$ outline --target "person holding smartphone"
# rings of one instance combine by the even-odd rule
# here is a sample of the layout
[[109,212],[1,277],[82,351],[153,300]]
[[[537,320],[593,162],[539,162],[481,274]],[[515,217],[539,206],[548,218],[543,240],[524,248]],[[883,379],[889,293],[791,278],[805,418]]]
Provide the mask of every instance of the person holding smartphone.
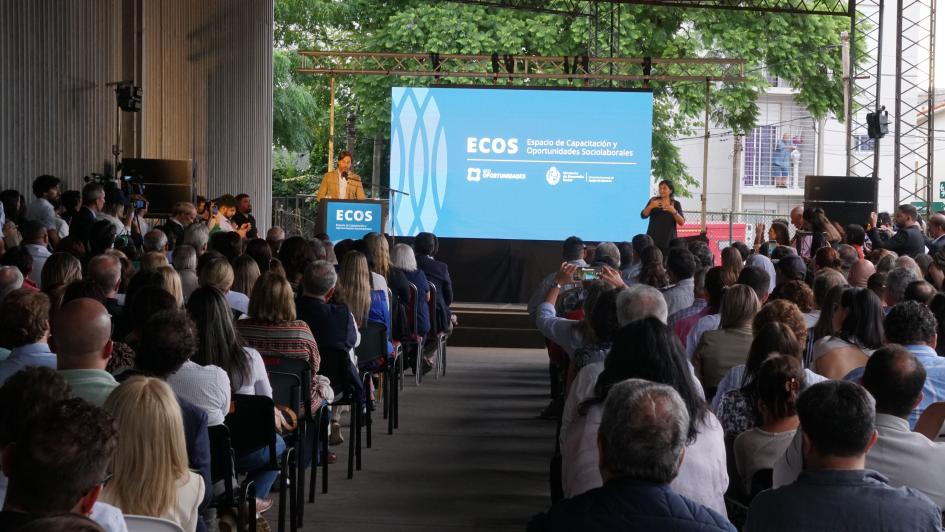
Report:
[[641,218],[649,218],[647,233],[653,240],[655,245],[665,253],[669,246],[670,241],[677,237],[677,227],[686,223],[680,203],[674,199],[674,186],[669,180],[662,180],[658,186],[659,196],[651,198],[641,213]]

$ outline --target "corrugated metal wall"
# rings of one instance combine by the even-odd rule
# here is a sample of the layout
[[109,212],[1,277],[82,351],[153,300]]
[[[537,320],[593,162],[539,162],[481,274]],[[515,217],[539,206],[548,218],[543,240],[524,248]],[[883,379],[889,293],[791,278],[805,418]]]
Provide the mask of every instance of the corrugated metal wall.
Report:
[[85,0],[78,2],[63,0],[6,0],[0,3],[0,145],[0,189],[15,188],[31,199],[30,184],[35,176],[46,173],[62,177],[70,187],[80,186],[82,176],[92,172],[102,172],[106,164],[111,164],[111,146],[114,142],[116,110],[114,92],[104,84],[118,78],[119,0]]
[[[115,136],[115,97],[105,83],[132,76],[144,88],[143,105],[135,132],[126,131],[125,156],[183,159],[194,159],[199,195],[247,192],[253,196],[257,221],[268,227],[271,207],[272,65],[272,0],[3,0],[0,7],[0,188],[15,188],[27,195],[32,178],[46,172],[63,178],[71,189],[80,186],[82,176],[111,166],[111,149]],[[139,19],[141,47],[135,50],[135,31],[121,24],[132,24]],[[122,49],[126,55],[125,69],[138,70],[140,75],[121,76]],[[128,49],[139,55],[128,62]],[[139,11],[138,17],[121,16],[125,13]],[[140,153],[134,148],[139,138]]]
[[142,3],[142,81],[144,100],[141,118],[142,157],[194,159],[199,193],[213,197],[225,193],[248,193],[253,197],[255,215],[259,223],[268,227],[271,213],[272,73],[272,0],[216,0],[193,2],[178,0],[149,0]]

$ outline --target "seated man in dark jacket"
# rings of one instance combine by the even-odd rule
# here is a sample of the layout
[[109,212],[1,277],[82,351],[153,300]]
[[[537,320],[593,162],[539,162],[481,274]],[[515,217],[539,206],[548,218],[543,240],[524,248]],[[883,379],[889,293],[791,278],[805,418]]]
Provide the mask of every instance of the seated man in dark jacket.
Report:
[[297,298],[297,317],[307,323],[321,350],[332,349],[348,352],[358,344],[358,333],[352,313],[346,306],[328,303],[334,292],[337,276],[333,266],[325,260],[314,262],[305,269],[302,282],[303,293]]
[[873,243],[873,249],[879,248],[888,249],[900,255],[908,255],[914,258],[918,255],[925,252],[926,239],[917,221],[918,217],[917,209],[913,206],[908,204],[898,206],[895,216],[895,222],[898,229],[896,233],[891,236],[877,228],[877,213],[871,213],[869,221],[871,228],[868,234]]
[[800,423],[798,432],[802,442],[803,471],[793,483],[762,492],[752,501],[744,528],[746,532],[782,532],[803,530],[875,532],[895,530],[942,531],[941,511],[938,506],[919,491],[910,487],[892,487],[886,477],[875,471],[865,468],[867,454],[877,440],[875,425],[875,400],[864,388],[855,383],[842,381],[825,381],[810,386],[799,397],[796,408]]
[[735,531],[734,526],[723,516],[672,491],[669,484],[676,476],[683,459],[689,423],[688,411],[679,394],[671,387],[639,379],[631,379],[614,385],[609,392],[604,407],[598,435],[603,486],[557,504],[548,512],[534,517],[528,527],[528,531],[647,531],[660,530],[687,531]]
[[414,240],[414,248],[416,255],[417,267],[424,272],[429,282],[436,286],[437,292],[437,311],[438,329],[448,332],[452,327],[449,307],[453,301],[453,289],[448,268],[446,264],[433,258],[437,245],[436,237],[432,233],[420,232]]

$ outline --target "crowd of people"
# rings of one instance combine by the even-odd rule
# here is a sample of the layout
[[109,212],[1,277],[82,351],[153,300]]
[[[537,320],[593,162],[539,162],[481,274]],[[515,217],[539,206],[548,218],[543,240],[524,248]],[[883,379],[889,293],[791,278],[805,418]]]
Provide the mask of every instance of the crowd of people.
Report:
[[586,244],[576,236],[563,242],[563,264],[541,282],[528,307],[548,346],[551,401],[541,416],[559,420],[557,448],[551,474],[555,505],[532,519],[528,530],[742,530],[751,531],[836,530],[942,530],[945,481],[936,468],[945,463],[945,444],[940,439],[945,421],[945,319],[945,214],[933,214],[924,225],[913,205],[901,205],[893,217],[872,215],[864,224],[843,226],[829,221],[821,209],[796,207],[789,218],[758,227],[754,243],[735,242],[715,256],[704,239],[674,239],[660,247],[648,235],[637,235],[631,242]]
[[[2,192],[0,256],[0,474],[0,530],[125,530],[124,515],[158,517],[172,521],[187,531],[204,530],[219,516],[206,509],[218,494],[221,480],[211,476],[208,430],[226,422],[236,395],[274,396],[266,362],[282,356],[307,361],[311,370],[310,397],[302,398],[316,412],[344,393],[354,393],[354,408],[372,408],[375,379],[362,377],[393,362],[394,342],[416,342],[432,330],[451,331],[452,283],[447,265],[434,258],[439,243],[431,232],[415,236],[412,247],[378,234],[332,244],[325,235],[286,237],[284,229],[272,226],[261,239],[248,194],[178,203],[165,221],[149,218],[147,201],[124,194],[116,184],[92,181],[79,190],[61,192],[58,178],[42,175],[33,182],[33,200],[28,202],[14,190]],[[236,454],[235,471],[255,484],[257,513],[266,512],[273,503],[269,494],[279,473],[270,467],[269,447]],[[368,361],[355,355],[362,331],[370,323],[380,323],[388,333],[388,350]],[[427,372],[433,367],[435,342],[430,343],[406,361],[414,372]],[[331,408],[330,442],[342,443],[340,408]],[[292,428],[278,408],[272,414],[280,434]],[[276,435],[276,454],[285,452],[288,441]],[[435,285],[436,305],[428,304]]]

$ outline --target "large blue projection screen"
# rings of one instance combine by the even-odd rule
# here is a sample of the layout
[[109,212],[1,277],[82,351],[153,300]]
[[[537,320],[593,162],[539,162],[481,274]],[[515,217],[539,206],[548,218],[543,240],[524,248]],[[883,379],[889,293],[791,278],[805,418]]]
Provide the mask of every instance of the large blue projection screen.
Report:
[[414,235],[425,230],[443,237],[537,240],[561,240],[572,234],[593,241],[623,241],[645,231],[645,222],[639,215],[649,195],[652,121],[652,94],[648,92],[615,92],[570,90],[447,88],[398,88],[392,88],[390,187],[410,193],[393,197],[392,219],[394,235]]

